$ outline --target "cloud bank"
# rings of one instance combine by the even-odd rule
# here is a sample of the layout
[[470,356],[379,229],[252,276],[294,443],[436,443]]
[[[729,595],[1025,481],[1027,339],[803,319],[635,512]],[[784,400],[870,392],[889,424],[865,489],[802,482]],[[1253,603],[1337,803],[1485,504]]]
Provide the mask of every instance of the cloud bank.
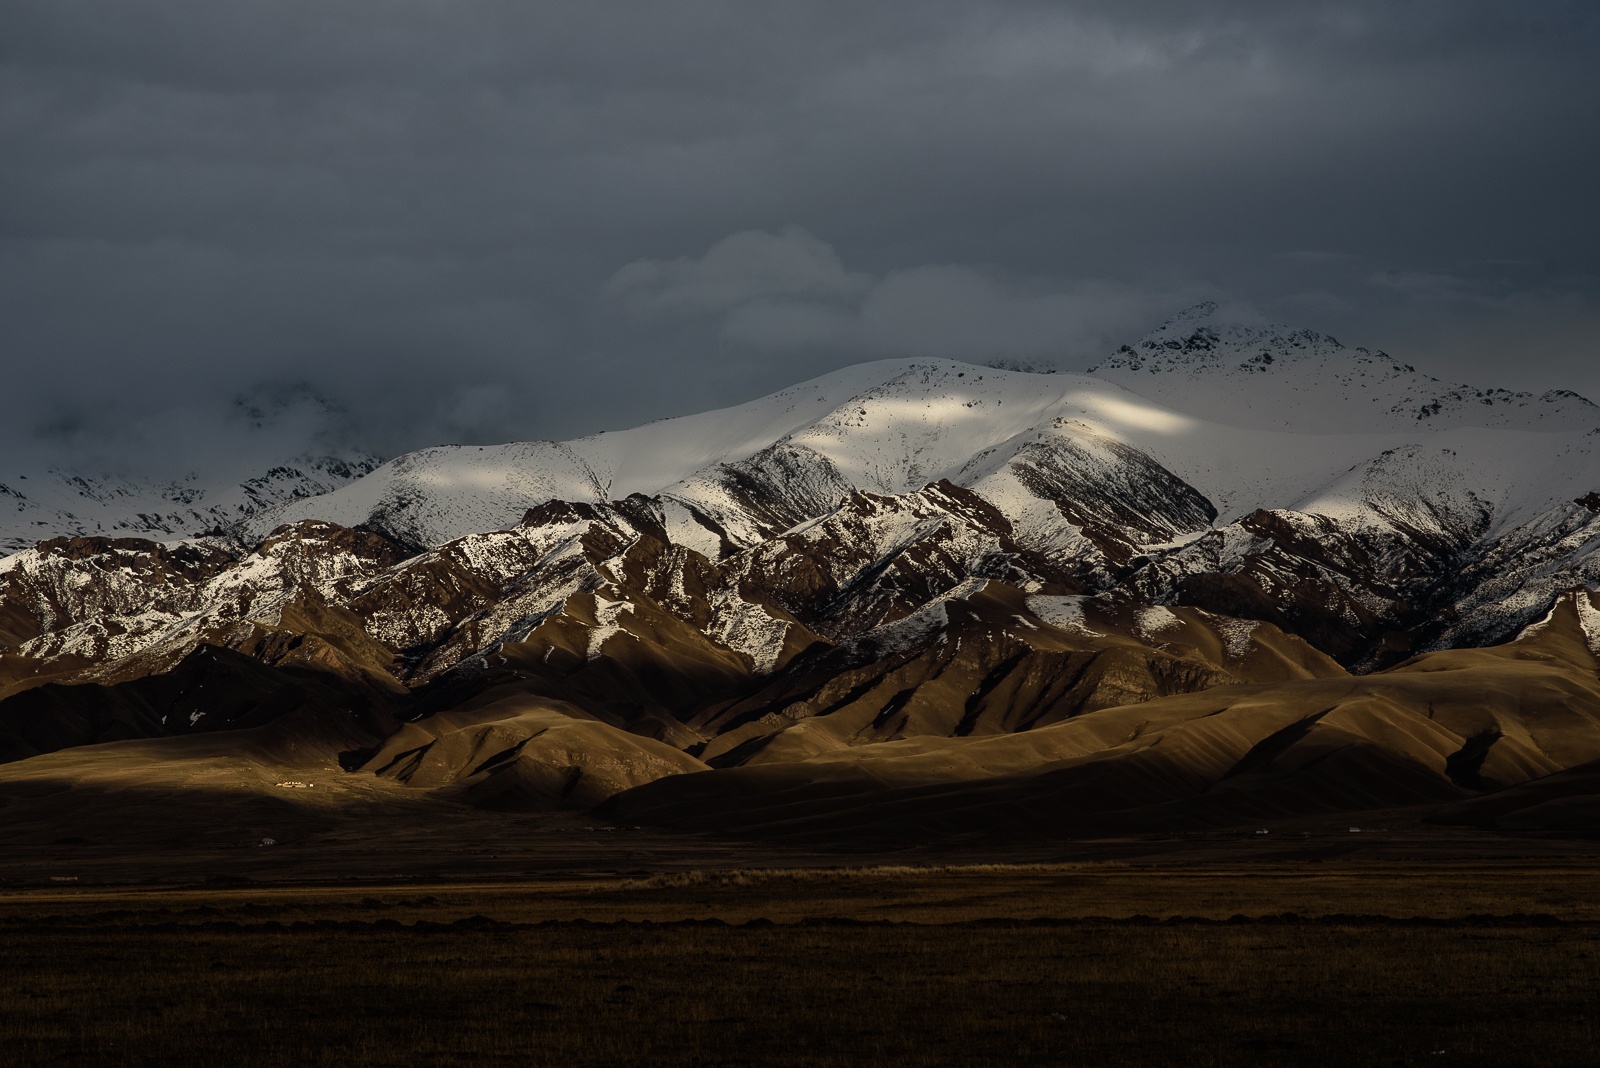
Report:
[[1081,364],[1167,310],[1197,297],[1197,287],[1154,292],[1136,287],[1089,280],[1066,285],[1008,279],[999,272],[955,264],[921,265],[874,274],[847,270],[834,248],[793,224],[778,232],[744,231],[718,241],[699,258],[681,257],[666,261],[638,260],[622,268],[609,281],[607,290],[638,316],[710,317],[721,340],[731,347],[766,353],[829,352],[872,358],[924,355],[964,360],[1020,359],[1039,364]]
[[1037,359],[1084,365],[1199,295],[1242,301],[1271,316],[1392,350],[1435,373],[1499,384],[1600,390],[1600,212],[1591,188],[1600,149],[1600,10],[1584,2],[1179,2],[803,3],[346,0],[334,6],[301,0],[14,0],[0,45],[0,458],[90,450],[129,458],[230,447],[223,410],[253,389],[301,385],[330,401],[375,449],[574,434],[734,401],[864,357],[910,354]]

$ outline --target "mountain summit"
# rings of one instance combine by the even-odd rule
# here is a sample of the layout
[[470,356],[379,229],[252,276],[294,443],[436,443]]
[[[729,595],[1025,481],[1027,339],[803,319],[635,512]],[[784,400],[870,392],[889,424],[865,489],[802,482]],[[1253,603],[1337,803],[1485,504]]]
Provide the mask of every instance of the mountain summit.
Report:
[[1316,433],[1374,432],[1387,430],[1442,429],[1464,426],[1535,430],[1585,430],[1600,426],[1600,407],[1570,391],[1556,390],[1541,395],[1447,383],[1422,373],[1383,352],[1345,346],[1329,335],[1272,324],[1248,325],[1221,319],[1215,302],[1204,302],[1181,312],[1133,345],[1126,345],[1088,373],[1122,385],[1149,398],[1232,425]]

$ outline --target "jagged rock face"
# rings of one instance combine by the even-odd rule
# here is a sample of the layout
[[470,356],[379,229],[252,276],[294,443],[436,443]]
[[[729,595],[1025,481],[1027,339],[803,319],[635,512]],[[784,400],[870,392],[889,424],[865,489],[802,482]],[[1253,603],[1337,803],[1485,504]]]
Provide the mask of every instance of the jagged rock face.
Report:
[[1071,590],[1080,588],[1070,576],[1058,572],[1045,558],[1014,543],[1009,521],[982,497],[945,481],[896,498],[857,492],[844,505],[822,517],[724,561],[718,568],[719,576],[746,596],[772,603],[820,633],[836,639],[900,618],[973,577],[1003,579],[1022,585],[1050,582]]
[[1089,583],[1102,589],[1127,573],[1129,562],[1156,546],[1208,528],[1217,517],[1217,510],[1209,500],[1147,455],[1076,421],[1059,421],[1047,432],[1019,447],[1002,470],[976,483],[975,491],[1009,503],[1028,496],[1051,506],[1041,518],[1039,506],[1015,508],[1014,537]]
[[[825,456],[805,446],[784,440],[742,461],[724,464],[690,479],[665,496],[667,507],[681,509],[688,522],[676,525],[674,540],[698,548],[715,559],[739,547],[753,545],[834,509],[851,495],[854,487]],[[717,540],[708,542],[686,523],[703,526]]]
[[92,665],[91,674],[107,678],[133,659],[146,659],[145,673],[171,664],[201,643],[228,644],[220,632],[259,623],[274,627],[286,605],[307,595],[336,602],[348,594],[358,580],[396,562],[404,553],[382,536],[311,521],[295,529],[277,532],[242,557],[202,543],[169,549],[157,543],[126,539],[59,539],[5,559],[0,581],[5,583],[7,628],[24,639],[14,646],[15,655],[46,665],[59,661]]
[[1149,563],[1127,582],[1129,592],[1153,603],[1186,604],[1233,616],[1269,621],[1349,664],[1363,663],[1389,634],[1429,609],[1432,592],[1447,575],[1456,554],[1432,548],[1411,533],[1383,524],[1346,525],[1327,517],[1303,513],[1258,511]]
[[1454,490],[1439,472],[1440,458],[1418,448],[1392,449],[1340,479],[1300,510],[1259,510],[1152,558],[1123,584],[1131,595],[1157,603],[1188,604],[1226,614],[1269,621],[1305,638],[1350,666],[1390,664],[1416,646],[1409,629],[1438,616],[1444,591],[1452,585],[1492,521],[1492,508],[1474,492]]
[[48,632],[60,631],[80,621],[130,615],[164,606],[173,611],[191,609],[199,600],[198,588],[235,560],[232,553],[205,545],[183,545],[168,549],[157,543],[136,539],[62,537],[41,542],[33,549],[8,558],[0,575],[0,640],[11,647],[21,645]]
[[1441,610],[1436,618],[1418,626],[1415,641],[1419,648],[1489,645],[1506,640],[1544,615],[1561,593],[1574,588],[1596,588],[1600,583],[1600,498],[1591,495],[1558,505],[1531,521],[1486,542],[1467,555],[1458,571],[1439,591]]

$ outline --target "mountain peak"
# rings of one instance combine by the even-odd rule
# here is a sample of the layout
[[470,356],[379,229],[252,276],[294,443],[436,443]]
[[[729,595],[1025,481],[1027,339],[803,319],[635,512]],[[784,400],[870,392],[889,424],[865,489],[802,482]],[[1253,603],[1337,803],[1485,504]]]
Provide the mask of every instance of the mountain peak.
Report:
[[1163,323],[1162,329],[1184,323],[1198,322],[1211,318],[1218,312],[1219,306],[1216,301],[1206,300],[1197,303],[1182,310]]
[[1185,309],[1130,346],[1126,344],[1088,372],[1183,411],[1237,426],[1330,433],[1375,431],[1420,426],[1435,430],[1455,426],[1498,427],[1532,430],[1576,430],[1600,424],[1600,408],[1571,391],[1550,391],[1543,395],[1445,382],[1426,374],[1380,350],[1346,346],[1330,334],[1266,321],[1239,321],[1210,300]]
[[1125,345],[1090,373],[1098,374],[1109,368],[1126,367],[1136,370],[1181,370],[1199,367],[1227,368],[1231,361],[1263,368],[1284,360],[1301,364],[1309,358],[1325,361],[1330,359],[1389,364],[1398,370],[1414,373],[1414,369],[1378,352],[1348,348],[1331,336],[1311,329],[1296,328],[1258,318],[1252,321],[1241,316],[1231,317],[1222,312],[1215,301],[1206,301],[1183,310],[1131,345]]

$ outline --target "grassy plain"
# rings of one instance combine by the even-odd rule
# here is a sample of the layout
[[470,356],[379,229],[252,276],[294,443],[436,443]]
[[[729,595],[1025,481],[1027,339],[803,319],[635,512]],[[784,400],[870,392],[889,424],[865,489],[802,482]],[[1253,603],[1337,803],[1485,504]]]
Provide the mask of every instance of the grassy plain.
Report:
[[919,1065],[1582,1064],[1600,1061],[1600,864],[1572,861],[1387,864],[1355,862],[1151,867],[1099,864],[671,872],[639,877],[319,884],[51,887],[0,892],[0,1060],[18,1064],[504,1064]]

